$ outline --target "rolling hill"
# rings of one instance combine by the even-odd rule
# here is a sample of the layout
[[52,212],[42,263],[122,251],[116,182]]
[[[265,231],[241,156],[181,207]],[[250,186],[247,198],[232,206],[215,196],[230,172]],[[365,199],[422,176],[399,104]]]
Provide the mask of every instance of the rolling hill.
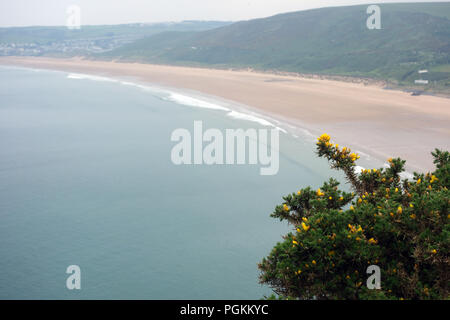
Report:
[[[381,30],[370,30],[366,27],[367,13],[367,5],[325,8],[282,14],[266,18],[244,21],[204,31],[178,32],[164,32],[138,40],[114,50],[95,56],[95,58],[183,65],[205,66],[223,68],[242,68],[249,67],[261,70],[273,70],[304,73],[364,77],[386,80],[399,85],[412,87],[416,79],[421,77],[430,81],[428,88],[448,90],[450,85],[450,3],[413,3],[409,4],[381,4]],[[422,68],[430,71],[426,74],[420,76],[417,72]]]

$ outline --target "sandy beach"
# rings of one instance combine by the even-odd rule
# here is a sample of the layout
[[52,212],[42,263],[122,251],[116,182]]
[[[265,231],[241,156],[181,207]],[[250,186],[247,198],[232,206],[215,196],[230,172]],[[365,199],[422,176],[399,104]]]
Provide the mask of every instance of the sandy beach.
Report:
[[234,71],[185,67],[83,60],[79,59],[36,58],[28,57],[0,57],[0,64],[57,70],[113,77],[131,77],[140,81],[176,88],[193,90],[246,105],[261,113],[307,130],[316,135],[326,132],[331,135],[332,141],[361,151],[381,160],[398,156],[406,160],[408,170],[427,171],[434,169],[430,152],[436,148],[450,150],[450,99],[431,96],[412,96],[408,93],[384,89],[376,86],[328,80],[302,78],[294,76],[274,75],[249,71]]

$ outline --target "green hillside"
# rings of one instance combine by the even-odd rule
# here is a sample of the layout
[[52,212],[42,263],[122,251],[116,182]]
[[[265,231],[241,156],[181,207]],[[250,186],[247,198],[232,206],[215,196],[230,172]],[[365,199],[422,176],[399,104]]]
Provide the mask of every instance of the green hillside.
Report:
[[[389,80],[402,85],[412,86],[415,80],[422,77],[431,81],[429,87],[447,90],[450,85],[450,3],[416,3],[412,4],[381,4],[381,30],[370,30],[366,27],[367,13],[367,5],[359,6],[325,8],[282,14],[266,18],[240,22],[214,29],[200,32],[166,32],[142,39],[97,57],[110,58],[147,62],[222,67],[251,67],[263,70],[274,70],[307,73],[349,76],[358,76]],[[428,74],[419,76],[417,70],[428,69]]]

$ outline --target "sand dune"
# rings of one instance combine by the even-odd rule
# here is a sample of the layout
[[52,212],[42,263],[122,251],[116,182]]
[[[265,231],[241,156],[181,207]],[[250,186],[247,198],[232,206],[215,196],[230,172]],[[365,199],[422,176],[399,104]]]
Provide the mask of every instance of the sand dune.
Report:
[[450,99],[430,96],[412,96],[406,92],[385,90],[380,87],[344,82],[277,75],[247,71],[234,71],[146,64],[93,61],[78,59],[64,59],[20,57],[0,57],[0,64],[17,65],[39,68],[118,77],[132,77],[141,81],[172,87],[194,90],[241,103],[273,117],[307,129],[316,135],[325,132],[332,136],[332,140],[342,145],[346,145],[374,156],[380,159],[399,156],[407,160],[409,170],[430,170],[434,168],[430,153],[435,147],[450,150]]

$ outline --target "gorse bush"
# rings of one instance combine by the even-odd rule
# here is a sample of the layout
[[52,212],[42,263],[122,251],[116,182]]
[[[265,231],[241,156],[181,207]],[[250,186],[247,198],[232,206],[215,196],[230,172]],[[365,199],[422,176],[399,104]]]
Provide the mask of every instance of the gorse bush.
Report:
[[[355,173],[355,163],[359,156],[347,148],[332,144],[328,135],[324,134],[317,139],[317,156],[328,158],[333,169],[343,170],[353,192],[345,192],[339,189],[339,182],[332,178],[316,191],[307,187],[285,197],[283,203],[275,208],[271,216],[288,222],[294,227],[259,265],[261,271],[260,282],[269,285],[279,297],[298,299],[449,299],[449,248],[450,220],[449,210],[450,154],[437,149],[433,153],[436,170],[432,173],[421,174],[415,173],[412,181],[406,179],[402,180],[399,174],[404,170],[405,161],[400,159],[389,159],[390,168],[370,169]],[[366,272],[369,265],[378,265],[381,271],[381,289],[369,289],[366,282],[370,275]]]

